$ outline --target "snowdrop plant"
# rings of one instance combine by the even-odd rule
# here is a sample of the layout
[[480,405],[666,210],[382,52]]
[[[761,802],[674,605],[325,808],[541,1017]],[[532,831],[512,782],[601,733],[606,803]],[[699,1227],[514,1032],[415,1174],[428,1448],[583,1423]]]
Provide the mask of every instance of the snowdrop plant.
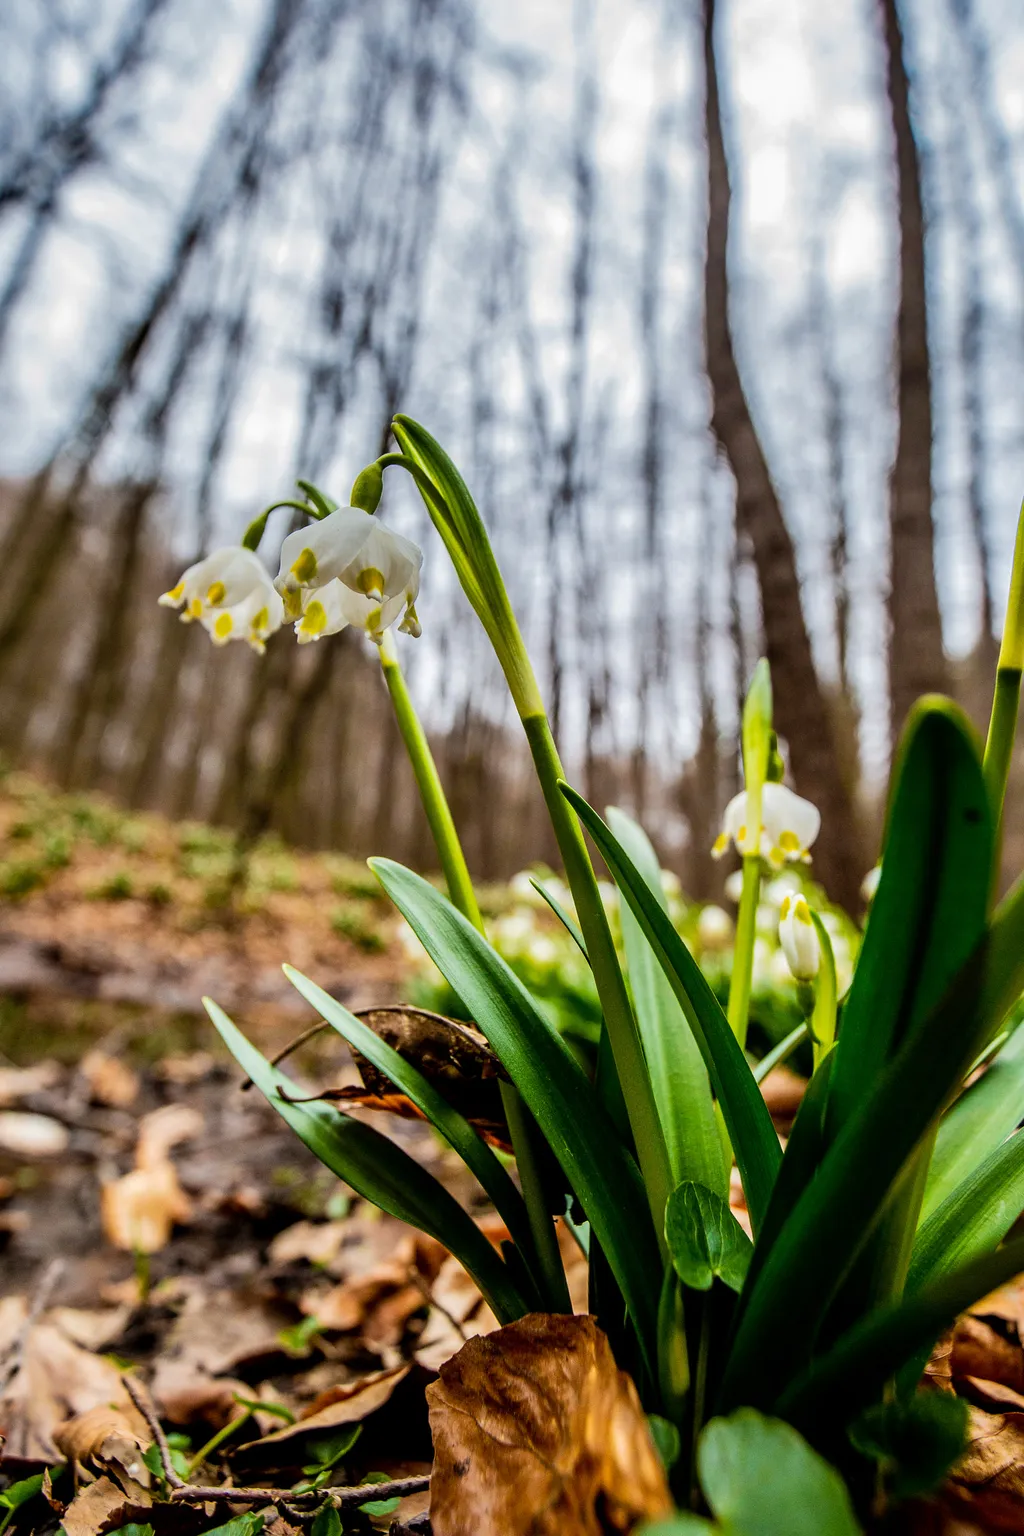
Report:
[[[602,816],[566,783],[531,664],[478,508],[450,458],[421,426],[400,415],[392,424],[399,451],[385,454],[359,476],[351,500],[375,512],[387,468],[409,473],[501,664],[522,723],[563,860],[570,903],[545,893],[591,968],[604,1015],[595,1073],[588,1073],[487,938],[453,820],[383,616],[412,602],[419,566],[400,545],[385,553],[350,517],[324,528],[335,508],[316,493],[319,528],[290,539],[276,590],[297,615],[334,581],[380,609],[380,621],[362,625],[379,643],[384,672],[439,853],[449,895],[389,859],[370,860],[377,879],[499,1059],[519,1183],[431,1081],[312,980],[287,970],[303,997],[414,1104],[465,1161],[504,1219],[510,1236],[499,1254],[442,1184],[386,1136],[324,1102],[299,1102],[285,1073],[268,1063],[212,1000],[206,1006],[237,1061],[309,1147],[359,1194],[443,1241],[475,1279],[500,1320],[569,1306],[552,1220],[562,1215],[590,1256],[591,1303],[676,1456],[674,1474],[681,1501],[699,1504],[699,1474],[710,1502],[706,1424],[723,1416],[793,1446],[748,1410],[785,1420],[845,1472],[858,1505],[866,1509],[910,1443],[934,1453],[963,1427],[954,1399],[925,1403],[917,1387],[928,1351],[958,1312],[1024,1268],[1024,1240],[1009,1235],[1024,1205],[1024,1054],[1005,1025],[1024,988],[1024,881],[993,903],[998,831],[1024,655],[1024,543],[1018,545],[992,724],[984,754],[965,715],[946,698],[922,698],[908,722],[893,766],[880,875],[850,986],[840,1001],[827,926],[802,893],[782,893],[782,943],[795,975],[811,990],[808,1022],[757,1066],[744,1053],[762,879],[808,858],[821,828],[817,810],[783,785],[767,664],[755,670],[743,717],[744,794],[727,809],[720,842],[740,851],[742,878],[728,1010],[723,1010],[672,921],[659,863],[643,830],[620,810]],[[814,1039],[814,1071],[784,1151],[758,1088],[759,1078],[808,1031]],[[622,899],[621,947],[615,943],[583,833],[585,827]],[[819,1525],[824,1536],[858,1529],[843,1499]],[[741,1181],[752,1241],[729,1205],[733,1164]],[[974,1078],[977,1060],[996,1057],[1000,1071]],[[687,1514],[675,1529],[710,1528]]]

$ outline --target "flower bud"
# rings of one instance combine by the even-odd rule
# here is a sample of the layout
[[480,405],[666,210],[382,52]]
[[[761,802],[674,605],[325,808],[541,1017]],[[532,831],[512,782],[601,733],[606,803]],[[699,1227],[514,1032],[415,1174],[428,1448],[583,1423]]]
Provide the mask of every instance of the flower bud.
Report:
[[780,911],[779,940],[792,974],[799,981],[813,980],[817,975],[820,963],[820,947],[818,937],[805,896],[799,895],[795,897],[785,897]]
[[377,510],[383,493],[383,471],[377,462],[373,462],[360,472],[353,485],[349,504],[371,514]]

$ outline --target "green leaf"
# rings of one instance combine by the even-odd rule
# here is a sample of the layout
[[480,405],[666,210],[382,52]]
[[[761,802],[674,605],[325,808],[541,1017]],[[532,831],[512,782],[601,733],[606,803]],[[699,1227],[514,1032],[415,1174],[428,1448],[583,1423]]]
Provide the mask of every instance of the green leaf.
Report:
[[861,1536],[848,1492],[839,1473],[810,1447],[793,1427],[777,1419],[767,1418],[750,1409],[741,1409],[730,1417],[713,1419],[704,1429],[698,1447],[697,1464],[706,1501],[716,1516],[714,1523],[686,1513],[642,1526],[640,1536],[689,1536],[701,1532],[719,1532],[723,1536]]
[[665,1471],[670,1472],[678,1460],[681,1448],[680,1432],[675,1424],[659,1414],[648,1414],[647,1420],[652,1439]]
[[877,1309],[848,1331],[829,1351],[817,1359],[779,1396],[778,1411],[811,1434],[822,1421],[834,1422],[835,1407],[840,1407],[848,1422],[875,1399],[902,1362],[931,1346],[942,1331],[953,1322],[957,1315],[1024,1269],[1024,1239],[1017,1239],[922,1287],[893,1306]]
[[530,1268],[534,1270],[535,1252],[525,1201],[497,1157],[463,1116],[449,1104],[431,1083],[393,1048],[328,993],[287,964],[282,970],[298,991],[347,1042],[393,1082],[430,1121],[477,1178],[507,1226],[514,1242],[519,1246]]
[[306,1443],[304,1452],[309,1458],[309,1462],[302,1466],[302,1471],[310,1477],[326,1470],[333,1469],[354,1447],[362,1433],[362,1424],[344,1425],[337,1433],[309,1439]]
[[42,1488],[44,1474],[37,1474],[12,1484],[0,1494],[0,1506],[13,1511],[39,1494]]
[[761,1225],[781,1159],[778,1139],[769,1114],[745,1058],[721,1008],[699,968],[640,872],[601,818],[575,790],[563,783],[560,789],[589,832],[652,947],[680,1003],[705,1062],[735,1152],[755,1233]]
[[468,1270],[502,1323],[525,1315],[530,1308],[515,1286],[505,1265],[478,1227],[436,1179],[384,1135],[323,1103],[291,1103],[286,1096],[296,1091],[288,1077],[267,1062],[215,1002],[204,997],[204,1005],[225,1044],[252,1081],[310,1150],[337,1176],[372,1204],[441,1241]]
[[[638,919],[628,905],[622,904],[621,917],[628,978],[654,1095],[666,1142],[673,1178],[678,1184],[691,1179],[727,1198],[729,1176],[707,1071],[687,1019]],[[621,810],[611,806],[606,810],[607,824],[668,917],[659,861],[651,844],[641,827]]]
[[258,1536],[264,1525],[264,1515],[250,1512],[246,1512],[212,1529],[204,1536]]
[[445,898],[419,876],[388,860],[373,859],[370,866],[498,1056],[536,1120],[569,1181],[606,1256],[633,1319],[649,1368],[655,1360],[656,1316],[662,1265],[640,1174],[588,1080],[567,1047],[537,1009],[529,993],[500,956]]
[[1005,1237],[1024,1209],[1024,1130],[999,1146],[946,1199],[919,1228],[913,1251],[906,1287],[909,1293],[997,1246]]
[[666,1237],[676,1272],[687,1287],[702,1291],[709,1290],[716,1275],[735,1293],[742,1289],[753,1251],[750,1240],[727,1204],[718,1194],[702,1185],[691,1181],[682,1183],[673,1193],[666,1208]]
[[1014,1130],[1024,1118],[1024,1029],[1017,1029],[1004,1044],[983,1075],[960,1096],[945,1115],[940,1126],[928,1178],[921,1216],[922,1223],[963,1183]]
[[895,767],[881,875],[850,990],[846,999],[827,1112],[827,1134],[831,1140],[871,1092],[882,1068],[929,1014],[983,935],[991,885],[994,832],[976,735],[964,712],[949,700],[933,697],[920,700],[909,715]]
[[857,1450],[879,1463],[888,1496],[896,1501],[929,1493],[940,1485],[966,1447],[969,1411],[966,1401],[948,1393],[924,1390],[907,1399],[873,1404],[850,1429],[850,1439]]
[[371,1517],[385,1516],[394,1512],[399,1506],[401,1499],[397,1495],[389,1498],[377,1500],[371,1500],[358,1506],[359,1510]]
[[342,1525],[340,1515],[336,1506],[328,1500],[318,1510],[314,1518],[311,1529],[311,1536],[342,1536]]
[[729,1536],[859,1536],[860,1531],[845,1484],[837,1470],[816,1453],[791,1425],[744,1407],[729,1417],[710,1420],[700,1438],[697,1461],[701,1484],[708,1505]]
[[530,882],[533,887],[543,899],[573,940],[584,957],[589,960],[585,940],[578,924],[556,897],[536,878],[531,877]]
[[751,1068],[756,1083],[760,1084],[775,1067],[785,1062],[794,1051],[810,1034],[806,1021],[798,1025]]

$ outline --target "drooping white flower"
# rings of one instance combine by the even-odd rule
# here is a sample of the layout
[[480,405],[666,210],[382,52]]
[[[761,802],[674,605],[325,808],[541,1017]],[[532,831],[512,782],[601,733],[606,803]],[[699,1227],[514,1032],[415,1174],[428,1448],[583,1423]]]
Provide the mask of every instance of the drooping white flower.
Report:
[[262,563],[254,552],[241,546],[230,546],[216,551],[187,569],[176,586],[159,597],[159,604],[183,610],[180,616],[183,622],[199,621],[218,646],[235,639],[245,640],[259,653],[264,652],[266,639],[282,625],[284,614],[283,603]]
[[417,545],[382,526],[376,518],[357,507],[339,508],[321,521],[289,534],[282,544],[280,569],[275,585],[284,600],[287,617],[300,622],[297,631],[300,640],[312,640],[353,623],[377,640],[405,608],[401,629],[416,637],[421,632],[414,604],[418,594],[422,554]]
[[820,962],[820,944],[807,901],[803,895],[785,899],[780,910],[779,931],[779,940],[792,974],[798,980],[812,980],[817,974]]
[[[741,900],[743,885],[743,871],[739,869],[732,872],[726,879],[724,883],[724,895],[737,906]],[[721,856],[716,853],[716,857]]]
[[[820,814],[816,807],[779,783],[769,782],[762,787],[762,824],[760,844],[760,855],[775,868],[781,868],[786,861],[809,862],[809,850],[820,830]],[[741,853],[754,852],[747,846],[749,834],[748,825],[747,794],[745,790],[733,798],[725,812],[722,829],[712,849],[714,857],[722,857],[732,841]]]
[[881,864],[879,863],[866,873],[860,887],[860,895],[866,904],[870,904],[874,899],[881,877]]

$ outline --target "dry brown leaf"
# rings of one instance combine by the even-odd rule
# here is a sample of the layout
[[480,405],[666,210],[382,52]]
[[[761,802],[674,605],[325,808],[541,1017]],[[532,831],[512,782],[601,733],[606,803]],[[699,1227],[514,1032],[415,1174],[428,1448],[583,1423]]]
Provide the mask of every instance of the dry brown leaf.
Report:
[[21,1351],[19,1368],[0,1403],[0,1428],[7,1436],[5,1451],[8,1456],[53,1463],[61,1459],[54,1438],[55,1431],[69,1419],[103,1403],[126,1407],[129,1403],[119,1372],[111,1362],[78,1346],[54,1326],[44,1321],[30,1329]]
[[1024,1391],[1024,1353],[1019,1345],[1009,1341],[982,1319],[968,1314],[958,1320],[953,1333],[950,1361],[950,1369],[954,1379],[973,1377],[1004,1384],[1018,1391]]
[[441,1371],[439,1381],[426,1389],[435,1454],[431,1483],[431,1522],[434,1536],[602,1536],[631,1531],[638,1522],[668,1515],[674,1506],[632,1381],[616,1367],[608,1341],[592,1317],[533,1314],[483,1338],[473,1339]]
[[402,1381],[410,1374],[411,1365],[403,1365],[373,1373],[320,1394],[295,1424],[288,1425],[242,1447],[232,1459],[232,1465],[258,1463],[262,1466],[285,1466],[297,1464],[301,1457],[301,1442],[309,1434],[362,1422],[384,1406]]
[[7,1105],[19,1099],[54,1087],[60,1080],[62,1073],[60,1066],[55,1060],[46,1059],[30,1067],[22,1068],[6,1067],[0,1068],[0,1105]]
[[148,1497],[141,1499],[135,1496],[129,1499],[122,1488],[106,1477],[102,1477],[78,1493],[65,1512],[61,1522],[67,1536],[100,1536],[104,1532],[116,1530],[127,1523],[136,1522],[140,1513],[150,1505]]
[[134,1489],[133,1484],[148,1488],[150,1484],[150,1473],[142,1459],[142,1453],[152,1438],[144,1420],[133,1403],[128,1403],[122,1408],[104,1403],[72,1418],[54,1432],[54,1441],[58,1449],[70,1460],[112,1473],[122,1487]]
[[285,1265],[303,1260],[318,1266],[328,1266],[336,1257],[349,1236],[349,1226],[345,1220],[318,1222],[304,1220],[295,1223],[279,1232],[271,1242],[267,1253],[272,1263]]
[[179,1425],[189,1425],[199,1422],[208,1424],[214,1429],[221,1429],[241,1412],[235,1395],[251,1398],[256,1395],[254,1390],[239,1380],[224,1377],[213,1378],[191,1361],[168,1359],[162,1356],[157,1361],[151,1388],[151,1394],[162,1416]]
[[140,1091],[140,1079],[132,1069],[118,1058],[98,1049],[94,1049],[87,1052],[81,1061],[79,1069],[93,1101],[114,1108],[125,1108],[134,1102]]
[[143,1169],[158,1166],[166,1161],[172,1148],[183,1141],[194,1139],[202,1133],[204,1126],[203,1115],[186,1104],[169,1104],[147,1114],[140,1120],[136,1156],[136,1166]]
[[157,1253],[167,1245],[175,1224],[188,1222],[192,1214],[191,1202],[181,1187],[173,1163],[166,1161],[150,1167],[138,1167],[120,1178],[103,1185],[101,1189],[101,1216],[104,1232],[108,1240],[117,1247],[130,1252]]
[[975,1514],[993,1530],[1020,1533],[1024,1528],[1024,1414],[992,1415],[972,1407],[970,1411],[969,1443],[964,1456],[957,1464],[947,1485],[948,1489],[968,1502],[971,1514]]
[[783,1064],[769,1072],[760,1085],[762,1096],[773,1118],[785,1123],[794,1119],[807,1088],[807,1081]]
[[131,1315],[131,1307],[126,1305],[93,1309],[84,1309],[61,1306],[50,1308],[46,1314],[47,1320],[55,1325],[71,1340],[89,1350],[100,1351],[108,1348],[122,1335]]

